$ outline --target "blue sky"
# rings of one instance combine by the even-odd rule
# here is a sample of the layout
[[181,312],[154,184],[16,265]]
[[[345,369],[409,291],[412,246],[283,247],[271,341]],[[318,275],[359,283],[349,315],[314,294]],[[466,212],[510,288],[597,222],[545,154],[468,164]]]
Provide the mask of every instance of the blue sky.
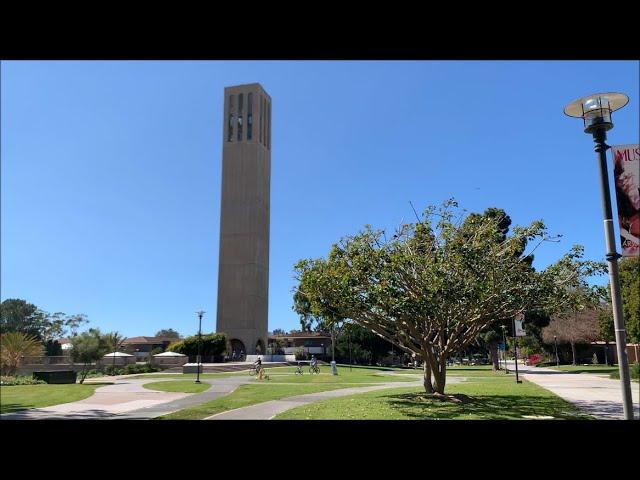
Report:
[[587,258],[603,260],[604,242],[597,166],[590,137],[582,132],[581,121],[563,116],[563,105],[581,96],[600,91],[619,91],[631,96],[630,104],[615,114],[610,145],[639,143],[639,62],[585,61],[488,62],[482,61],[389,62],[321,61],[13,62],[1,63],[1,298],[23,298],[50,312],[86,313],[94,326],[132,336],[154,334],[158,329],[171,327],[186,335],[197,331],[196,310],[205,309],[203,331],[215,330],[220,208],[223,88],[230,85],[260,82],[273,99],[269,328],[299,328],[292,306],[293,264],[299,259],[326,255],[332,243],[368,224],[385,229],[414,219],[409,200],[420,210],[454,196],[466,210],[481,211],[490,206],[504,207],[517,225],[543,218],[552,233],[563,233],[562,243],[548,243],[536,251],[536,268],[545,268],[576,243],[584,245]]

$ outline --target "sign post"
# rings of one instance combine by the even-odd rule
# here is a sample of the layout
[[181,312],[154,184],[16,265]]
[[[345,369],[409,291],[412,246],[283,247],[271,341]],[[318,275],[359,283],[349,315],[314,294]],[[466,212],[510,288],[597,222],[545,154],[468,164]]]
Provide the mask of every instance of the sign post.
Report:
[[522,325],[523,321],[523,315],[518,315],[518,317],[513,319],[514,331],[514,347],[515,365],[516,383],[523,383],[519,380],[518,365],[518,350],[517,337],[526,335]]

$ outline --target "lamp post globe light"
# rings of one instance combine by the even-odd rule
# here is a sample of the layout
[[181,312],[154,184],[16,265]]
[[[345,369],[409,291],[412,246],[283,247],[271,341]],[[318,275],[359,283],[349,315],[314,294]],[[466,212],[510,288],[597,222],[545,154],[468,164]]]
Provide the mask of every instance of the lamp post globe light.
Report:
[[598,93],[580,98],[568,104],[564,109],[564,113],[571,117],[584,119],[584,132],[592,135],[595,145],[594,149],[599,163],[602,207],[603,208],[606,252],[609,274],[615,333],[621,384],[623,396],[624,417],[628,420],[633,420],[633,409],[628,361],[626,350],[626,334],[622,308],[618,266],[617,260],[622,256],[616,251],[609,184],[609,179],[606,155],[606,150],[610,148],[606,143],[606,132],[613,128],[612,113],[626,105],[630,100],[625,94],[611,92],[609,93]]
[[201,366],[201,323],[203,315],[203,314],[207,312],[201,311],[196,312],[196,315],[197,313],[199,319],[198,338],[198,343],[197,366],[197,377],[195,381],[195,383],[201,383],[199,379],[199,377]]

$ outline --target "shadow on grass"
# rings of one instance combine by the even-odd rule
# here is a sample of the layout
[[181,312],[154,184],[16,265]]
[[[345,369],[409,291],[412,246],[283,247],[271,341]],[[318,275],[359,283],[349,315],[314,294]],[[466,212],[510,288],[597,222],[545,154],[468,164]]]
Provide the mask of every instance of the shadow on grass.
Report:
[[6,403],[2,402],[1,411],[2,415],[7,414],[25,410],[33,407],[22,404]]
[[586,418],[554,398],[531,396],[501,396],[497,395],[485,396],[470,396],[459,394],[455,395],[458,401],[454,401],[449,397],[434,397],[421,393],[406,393],[386,396],[392,408],[397,410],[406,417],[424,419],[462,419],[467,418],[490,419],[522,419],[524,415],[537,416],[552,416],[556,419],[569,419]]

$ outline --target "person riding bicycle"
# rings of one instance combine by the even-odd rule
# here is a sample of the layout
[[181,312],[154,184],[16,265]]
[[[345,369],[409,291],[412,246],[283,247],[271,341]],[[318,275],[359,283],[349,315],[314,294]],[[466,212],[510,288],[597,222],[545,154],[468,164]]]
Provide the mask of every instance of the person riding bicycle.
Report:
[[310,363],[311,368],[315,370],[318,366],[317,362],[318,362],[315,356],[316,355],[312,355],[312,357]]
[[253,364],[256,370],[257,371],[259,372],[262,367],[262,361],[260,357],[258,357],[258,359]]
[[294,373],[298,374],[302,374],[303,373],[302,369],[302,365],[300,361],[298,359],[297,363],[296,372]]

